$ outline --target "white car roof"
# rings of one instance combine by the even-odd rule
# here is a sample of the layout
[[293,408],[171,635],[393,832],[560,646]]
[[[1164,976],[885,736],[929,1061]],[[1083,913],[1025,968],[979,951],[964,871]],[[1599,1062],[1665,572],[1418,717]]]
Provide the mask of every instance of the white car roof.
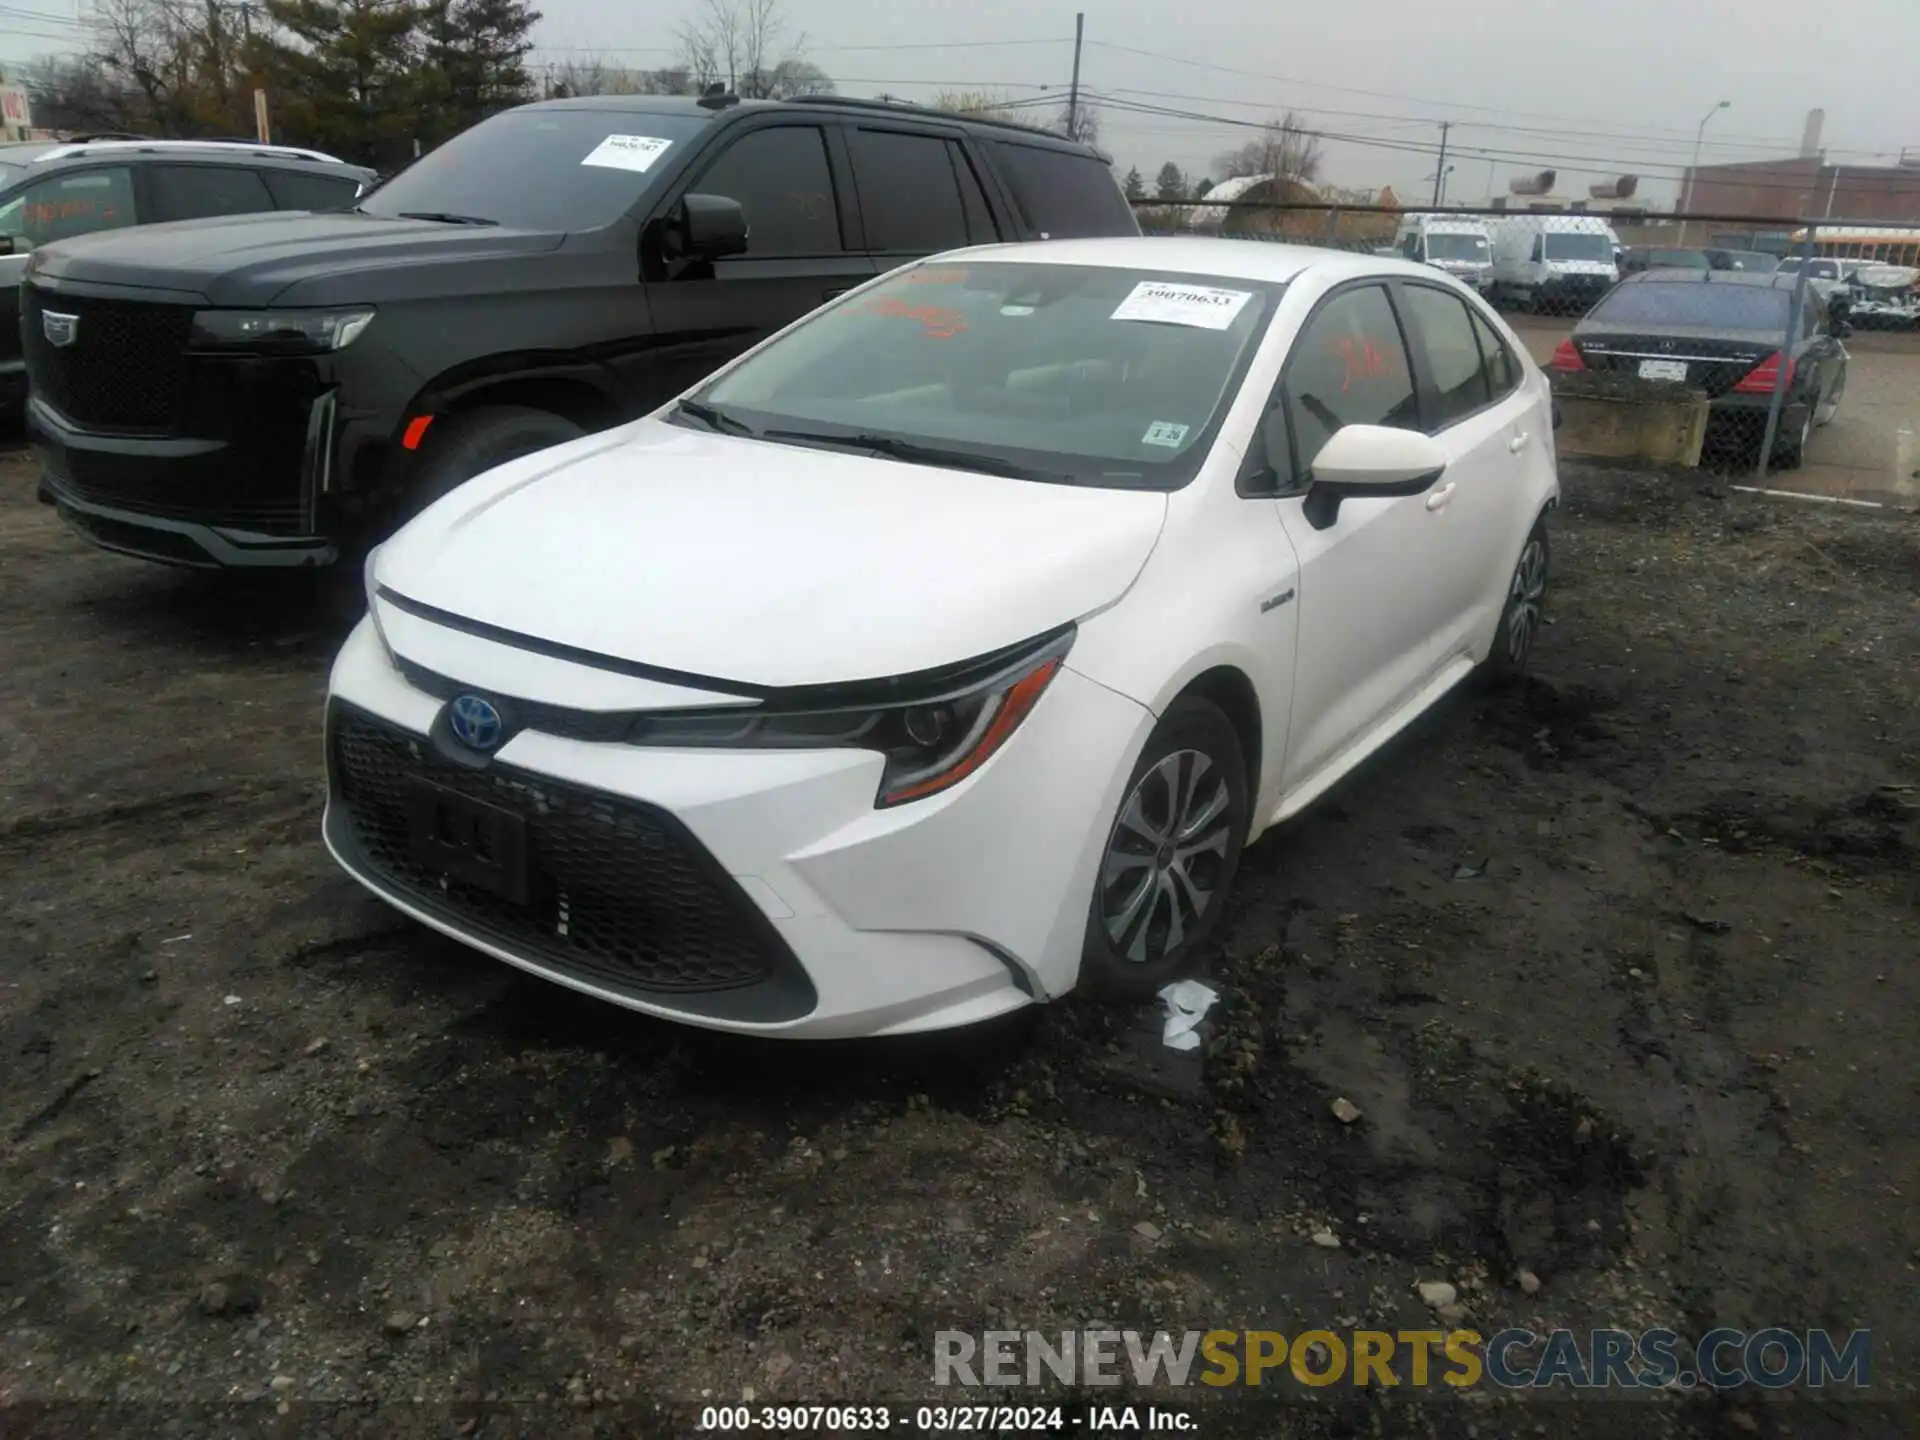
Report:
[[1372,274],[1397,273],[1432,276],[1431,268],[1380,256],[1283,243],[1199,237],[1142,237],[1063,240],[978,247],[937,257],[938,262],[963,258],[969,261],[1047,263],[1205,275],[1269,283],[1289,282],[1309,270],[1323,271],[1329,280]]

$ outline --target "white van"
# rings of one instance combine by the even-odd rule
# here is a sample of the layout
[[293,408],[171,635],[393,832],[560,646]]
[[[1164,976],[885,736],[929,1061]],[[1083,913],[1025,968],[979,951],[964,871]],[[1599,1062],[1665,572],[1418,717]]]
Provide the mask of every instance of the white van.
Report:
[[1558,312],[1583,311],[1617,282],[1620,241],[1612,227],[1601,216],[1526,214],[1500,220],[1495,225],[1492,297],[1531,310],[1546,306]]
[[1485,221],[1476,218],[1423,214],[1403,215],[1396,235],[1393,253],[1442,270],[1486,294],[1493,282],[1493,231]]

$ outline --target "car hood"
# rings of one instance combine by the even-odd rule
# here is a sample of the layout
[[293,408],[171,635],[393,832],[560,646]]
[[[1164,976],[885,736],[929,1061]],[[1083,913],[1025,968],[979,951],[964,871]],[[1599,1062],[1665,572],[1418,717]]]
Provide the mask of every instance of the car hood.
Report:
[[[329,288],[324,282],[347,279],[355,301],[377,303],[397,286],[407,287],[409,266],[474,260],[481,262],[554,249],[566,238],[561,234],[394,219],[351,213],[268,212],[223,218],[131,227],[58,241],[34,252],[30,275],[39,282],[113,286],[177,292],[216,305],[252,306],[272,304],[296,285],[315,292]],[[331,303],[332,295],[315,294],[318,303]]]
[[629,662],[746,685],[780,687],[878,679],[970,660],[1111,605],[1131,586],[1157,541],[1167,509],[1166,495],[1017,480],[707,433],[648,419],[505,465],[462,486],[430,507],[379,550],[372,563],[374,584],[402,598],[487,626]]

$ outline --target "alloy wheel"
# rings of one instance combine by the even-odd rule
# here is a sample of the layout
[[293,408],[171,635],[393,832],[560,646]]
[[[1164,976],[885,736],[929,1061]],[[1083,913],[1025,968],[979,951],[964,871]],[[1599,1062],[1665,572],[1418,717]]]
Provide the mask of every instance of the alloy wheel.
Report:
[[1506,640],[1508,659],[1516,669],[1524,664],[1539,624],[1546,581],[1546,553],[1544,545],[1537,539],[1529,539],[1513,575]]
[[1165,755],[1141,776],[1121,808],[1103,860],[1099,917],[1115,953],[1138,965],[1160,960],[1182,944],[1214,904],[1226,869],[1235,816],[1232,791],[1222,770],[1203,752],[1186,748]]

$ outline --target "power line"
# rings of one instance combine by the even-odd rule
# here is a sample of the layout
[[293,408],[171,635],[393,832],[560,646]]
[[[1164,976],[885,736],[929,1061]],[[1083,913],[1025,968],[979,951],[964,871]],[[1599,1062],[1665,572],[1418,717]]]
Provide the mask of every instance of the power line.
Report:
[[[1285,106],[1269,100],[1252,100],[1151,90],[1130,86],[1115,86],[1109,93],[1240,107],[1272,113],[1291,109],[1299,114],[1369,120],[1405,126],[1430,126],[1441,123],[1438,117],[1338,109],[1317,105]],[[1670,141],[1632,132],[1513,125],[1485,121],[1448,121],[1455,129],[1481,129],[1551,138],[1608,140],[1637,148],[1678,153],[1690,152],[1692,141],[1676,138]],[[1878,156],[1896,154],[1899,147],[1828,147],[1826,153]],[[1761,146],[1737,140],[1707,140],[1707,148],[1751,150]]]
[[[1414,104],[1431,105],[1449,109],[1557,120],[1580,124],[1584,118],[1549,112],[1536,112],[1516,108],[1411,96],[1255,71],[1102,41],[1089,40],[1090,46],[1152,59],[1156,61],[1283,84]],[[1777,137],[1734,137],[1755,145],[1797,145],[1799,140]],[[1691,145],[1691,133],[1671,127],[1647,127],[1649,139],[1656,134],[1685,135]],[[1423,117],[1430,123],[1437,123],[1439,117]],[[1890,153],[1889,149],[1861,153]]]
[[[1449,146],[1453,153],[1479,159],[1518,164],[1546,165],[1578,175],[1616,176],[1634,169],[1631,164],[1596,156],[1572,156],[1506,151],[1454,144]],[[1124,114],[1134,113],[1194,121],[1227,128],[1263,130],[1269,128],[1267,122],[1170,109],[1103,96],[1100,101],[1106,108]],[[1321,140],[1423,156],[1434,156],[1438,150],[1434,144],[1303,128],[1298,133]],[[1745,178],[1741,183],[1750,189],[1805,193],[1809,187],[1804,183],[1755,177]],[[1646,178],[1676,180],[1684,176],[1685,166],[1642,166],[1636,173],[1650,169],[1670,172]]]

